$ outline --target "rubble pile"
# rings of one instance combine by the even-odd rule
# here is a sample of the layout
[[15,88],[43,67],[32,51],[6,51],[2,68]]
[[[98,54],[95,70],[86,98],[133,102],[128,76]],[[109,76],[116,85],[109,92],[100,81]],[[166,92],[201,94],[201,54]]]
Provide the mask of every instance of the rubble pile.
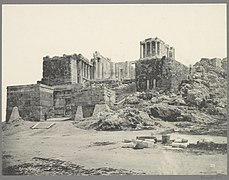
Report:
[[[188,79],[182,81],[176,93],[173,93],[162,90],[154,89],[143,92],[137,92],[133,88],[135,84],[134,83],[116,88],[116,93],[119,100],[121,100],[112,111],[104,112],[92,117],[83,119],[74,123],[77,127],[85,129],[107,130],[127,130],[156,129],[160,128],[166,131],[193,134],[203,134],[221,135],[226,136],[227,127],[227,84],[226,59],[208,59],[204,58],[195,64],[190,70]],[[169,122],[170,124],[164,124],[161,122]],[[175,126],[172,131],[171,126]]]
[[118,102],[124,99],[125,98],[126,98],[136,92],[136,86],[135,82],[131,82],[133,83],[125,84],[120,83],[117,87],[111,89],[114,91],[115,91],[116,95],[116,101]]
[[190,79],[187,81],[183,81],[179,88],[186,103],[190,106],[196,106],[200,110],[208,114],[221,116],[222,118],[226,118],[227,96],[227,72],[225,67],[226,59],[222,60],[218,59],[219,64],[215,65],[214,63],[217,59],[209,59],[203,58],[193,66],[193,72]]
[[147,112],[141,111],[135,108],[124,108],[126,109],[121,109],[117,111],[112,111],[99,113],[95,116],[94,116],[87,118],[82,119],[78,121],[73,122],[73,124],[77,127],[84,129],[91,129],[109,131],[109,130],[113,131],[120,130],[133,130],[150,129],[154,129],[155,123],[154,119],[150,118]]
[[170,137],[170,134],[162,134],[161,137],[157,136],[153,136],[152,132],[150,136],[137,136],[136,139],[124,139],[123,143],[122,148],[141,149],[148,148],[159,148],[167,150],[181,150],[187,152],[195,152],[193,153],[204,152],[209,151],[219,153],[227,153],[227,144],[224,142],[216,142],[212,140],[204,139],[200,139],[194,143],[190,143],[188,137],[186,138],[179,137],[173,138]]
[[224,153],[228,152],[227,151],[227,144],[225,143],[214,143],[216,142],[201,140],[203,141],[198,141],[196,144],[192,143],[188,144],[187,148],[202,150],[213,151],[218,151]]

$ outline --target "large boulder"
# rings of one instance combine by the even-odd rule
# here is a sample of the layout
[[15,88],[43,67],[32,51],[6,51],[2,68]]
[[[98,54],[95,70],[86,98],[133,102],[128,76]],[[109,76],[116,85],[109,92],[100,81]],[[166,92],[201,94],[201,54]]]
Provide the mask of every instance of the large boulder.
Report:
[[169,105],[165,103],[160,103],[149,107],[150,113],[150,115],[156,118],[161,118],[162,120],[171,121],[177,121],[177,117],[180,117],[181,115],[181,110],[179,109],[175,106]]

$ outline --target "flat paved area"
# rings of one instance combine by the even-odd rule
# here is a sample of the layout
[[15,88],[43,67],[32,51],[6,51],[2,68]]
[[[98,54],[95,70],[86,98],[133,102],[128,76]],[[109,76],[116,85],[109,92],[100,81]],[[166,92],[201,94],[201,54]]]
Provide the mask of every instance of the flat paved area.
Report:
[[[215,174],[215,173],[226,174],[227,170],[227,155],[218,153],[210,154],[196,154],[185,151],[184,152],[180,152],[173,150],[167,150],[160,144],[152,145],[148,148],[140,150],[135,150],[131,148],[120,148],[124,145],[123,140],[126,139],[134,139],[138,136],[145,135],[149,135],[153,132],[152,130],[142,131],[121,131],[109,132],[79,129],[74,126],[71,121],[58,121],[54,126],[49,129],[31,129],[30,127],[37,123],[31,122],[27,122],[20,127],[15,127],[15,129],[10,132],[5,132],[3,135],[3,155],[11,157],[4,162],[7,165],[13,165],[31,162],[33,157],[50,158],[68,161],[90,168],[106,167],[119,168],[141,173],[143,172],[149,175],[192,175]],[[183,137],[187,138],[192,142],[196,142],[198,139],[205,138],[213,140],[217,142],[226,142],[228,138],[224,137],[203,136],[191,135],[181,135],[175,134],[170,137]],[[96,146],[94,142],[104,142],[106,141],[113,142],[113,144],[102,146]]]

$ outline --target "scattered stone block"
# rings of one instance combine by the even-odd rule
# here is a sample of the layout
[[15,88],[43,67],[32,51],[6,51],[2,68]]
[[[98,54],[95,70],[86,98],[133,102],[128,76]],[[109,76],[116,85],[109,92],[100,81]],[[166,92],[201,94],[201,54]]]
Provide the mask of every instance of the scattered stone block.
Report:
[[170,143],[170,135],[162,135],[162,144],[166,144]]
[[189,141],[186,139],[182,138],[178,138],[174,140],[174,143],[187,143]]
[[187,148],[188,144],[189,143],[182,143],[178,142],[180,143],[173,142],[171,145],[172,147],[179,148]]
[[137,141],[135,147],[134,145],[133,149],[143,149],[148,147],[148,143],[146,142],[141,141]]

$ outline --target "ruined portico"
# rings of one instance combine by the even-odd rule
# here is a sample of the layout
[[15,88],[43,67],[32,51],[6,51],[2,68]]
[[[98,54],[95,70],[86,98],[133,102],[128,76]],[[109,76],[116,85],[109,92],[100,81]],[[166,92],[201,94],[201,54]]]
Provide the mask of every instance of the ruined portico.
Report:
[[96,50],[94,54],[93,52],[93,59],[91,59],[91,63],[93,64],[94,70],[94,80],[103,80],[114,79],[115,77],[115,63],[110,60],[112,59],[103,56],[97,51]]
[[140,59],[157,58],[161,58],[165,56],[165,57],[175,59],[175,49],[167,44],[165,44],[165,42],[160,39],[156,37],[154,38],[149,38],[144,40],[140,42]]

